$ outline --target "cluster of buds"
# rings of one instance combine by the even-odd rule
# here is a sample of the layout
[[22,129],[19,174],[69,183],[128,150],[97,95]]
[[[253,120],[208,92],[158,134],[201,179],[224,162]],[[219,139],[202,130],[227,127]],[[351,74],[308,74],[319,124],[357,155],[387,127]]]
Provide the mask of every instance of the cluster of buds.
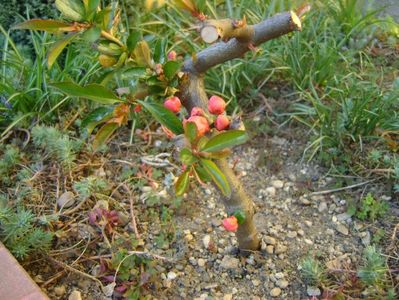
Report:
[[88,217],[90,225],[95,226],[103,227],[105,228],[107,232],[111,233],[112,232],[114,227],[120,225],[120,220],[118,212],[114,210],[111,211],[104,208],[95,208],[95,209],[90,212],[89,211]]
[[[227,104],[221,97],[213,95],[215,96],[211,96],[208,102],[208,110],[210,114],[217,116],[214,122],[214,126],[218,131],[222,131],[228,129],[230,125],[230,119],[226,116],[225,111]],[[208,119],[204,110],[198,107],[194,107],[192,110],[189,118],[183,121],[183,126],[188,122],[194,123],[196,125],[198,133],[198,137],[201,137],[210,131],[210,125]],[[164,103],[164,107],[174,113],[180,112],[182,104],[179,98],[175,96],[166,99]],[[171,52],[168,57],[174,58],[176,56]]]

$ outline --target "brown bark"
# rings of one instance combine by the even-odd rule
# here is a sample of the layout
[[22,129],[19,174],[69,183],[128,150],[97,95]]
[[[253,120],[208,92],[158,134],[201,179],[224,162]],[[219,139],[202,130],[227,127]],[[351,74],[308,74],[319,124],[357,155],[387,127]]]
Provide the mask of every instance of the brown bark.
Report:
[[[242,57],[249,49],[249,43],[255,46],[293,31],[301,29],[301,22],[295,13],[291,12],[286,12],[277,15],[260,23],[253,26],[253,34],[251,40],[247,42],[241,42],[235,38],[232,39],[226,43],[220,42],[203,50],[197,54],[195,59],[189,59],[184,63],[183,70],[186,74],[181,85],[181,95],[184,106],[190,113],[193,107],[199,107],[207,111],[208,98],[205,91],[204,80],[204,73],[210,68],[217,65],[232,59]],[[253,218],[255,211],[253,202],[251,198],[246,192],[233,170],[229,166],[227,160],[221,159],[215,162],[225,175],[230,185],[232,193],[230,197],[221,196],[228,215],[232,215],[235,211],[240,210],[244,212],[246,216],[245,222],[239,226],[236,234],[240,250],[246,252],[259,249],[260,243],[259,237],[253,222]]]

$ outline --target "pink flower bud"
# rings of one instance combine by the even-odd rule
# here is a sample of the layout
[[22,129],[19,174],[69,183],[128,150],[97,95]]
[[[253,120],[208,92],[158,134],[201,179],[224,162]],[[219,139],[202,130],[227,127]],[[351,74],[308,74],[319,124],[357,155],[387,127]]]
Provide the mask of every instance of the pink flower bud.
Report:
[[231,216],[223,220],[223,224],[224,228],[228,231],[233,232],[237,231],[238,227],[238,221],[236,217],[235,216]]
[[191,116],[205,116],[205,112],[203,111],[204,110],[198,107],[194,107],[191,112]]
[[222,114],[225,111],[226,103],[221,97],[217,96],[212,96],[209,100],[208,105],[208,109],[211,114],[218,115]]
[[198,134],[198,137],[201,137],[210,130],[209,124],[207,119],[205,117],[199,116],[192,116],[188,119],[183,121],[183,125],[184,125],[188,122],[194,123],[196,125]]
[[215,122],[215,126],[217,130],[221,131],[227,129],[228,129],[229,125],[230,125],[230,121],[228,117],[224,115],[219,115],[216,120]]
[[164,107],[171,111],[175,113],[179,112],[181,108],[181,102],[179,98],[175,96],[169,98],[168,97],[164,103]]
[[156,64],[155,67],[155,71],[157,75],[159,75],[163,74],[163,68],[162,64]]
[[167,55],[167,57],[169,61],[173,61],[176,60],[177,55],[175,51],[171,50],[173,51],[170,51]]

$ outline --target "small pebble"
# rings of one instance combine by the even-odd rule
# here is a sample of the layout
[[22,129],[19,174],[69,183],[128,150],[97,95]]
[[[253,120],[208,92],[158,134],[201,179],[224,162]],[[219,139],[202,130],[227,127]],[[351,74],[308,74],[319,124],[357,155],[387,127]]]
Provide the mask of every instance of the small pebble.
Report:
[[281,289],[279,288],[273,288],[270,292],[270,296],[275,297],[277,297],[281,295]]

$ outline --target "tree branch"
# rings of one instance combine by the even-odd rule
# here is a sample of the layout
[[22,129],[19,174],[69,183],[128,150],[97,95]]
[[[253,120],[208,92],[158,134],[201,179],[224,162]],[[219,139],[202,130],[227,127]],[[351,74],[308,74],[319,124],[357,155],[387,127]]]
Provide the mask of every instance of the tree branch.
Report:
[[187,60],[184,64],[183,69],[184,72],[194,74],[203,73],[212,67],[230,60],[241,57],[248,51],[250,51],[249,44],[256,46],[261,44],[267,41],[281,36],[293,31],[301,30],[302,27],[300,19],[295,12],[290,11],[278,14],[253,26],[254,33],[252,39],[248,42],[241,42],[235,38],[231,39],[226,43],[222,42],[217,43],[197,53],[195,58]]

